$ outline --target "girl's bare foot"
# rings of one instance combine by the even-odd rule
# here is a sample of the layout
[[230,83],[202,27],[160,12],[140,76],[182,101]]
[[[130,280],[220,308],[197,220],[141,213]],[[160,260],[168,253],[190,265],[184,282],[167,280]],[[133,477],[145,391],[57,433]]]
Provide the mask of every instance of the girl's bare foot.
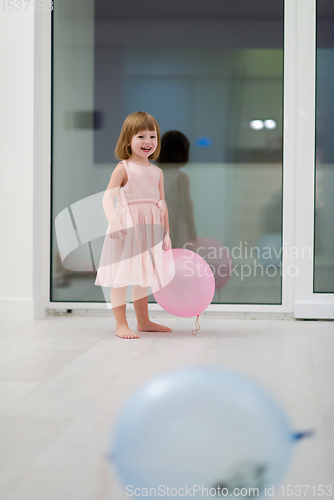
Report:
[[171,328],[149,321],[148,321],[144,323],[137,323],[137,330],[141,332],[171,332],[172,330]]
[[139,338],[139,336],[134,333],[127,325],[122,325],[118,327],[117,327],[115,331],[116,336],[126,339]]

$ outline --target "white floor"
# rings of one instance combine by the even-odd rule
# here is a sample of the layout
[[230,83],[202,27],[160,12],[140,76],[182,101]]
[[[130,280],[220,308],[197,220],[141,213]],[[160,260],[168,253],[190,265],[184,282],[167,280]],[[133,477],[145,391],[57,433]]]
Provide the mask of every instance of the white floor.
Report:
[[[122,491],[114,470],[105,459],[114,422],[123,402],[130,392],[146,379],[165,369],[193,365],[218,365],[232,368],[256,378],[274,395],[287,413],[296,430],[316,429],[316,436],[296,442],[293,463],[284,481],[283,485],[311,485],[304,498],[318,498],[317,485],[334,485],[334,321],[221,319],[200,316],[200,329],[195,337],[191,332],[195,327],[194,318],[159,317],[152,314],[150,318],[174,328],[170,334],[141,333],[139,340],[122,340],[114,336],[114,320],[110,312],[110,317],[49,316],[37,322],[0,321],[0,496],[2,500],[121,500],[128,498]],[[129,318],[129,326],[135,330],[136,321],[133,316]],[[284,498],[280,491],[276,490],[274,498]]]

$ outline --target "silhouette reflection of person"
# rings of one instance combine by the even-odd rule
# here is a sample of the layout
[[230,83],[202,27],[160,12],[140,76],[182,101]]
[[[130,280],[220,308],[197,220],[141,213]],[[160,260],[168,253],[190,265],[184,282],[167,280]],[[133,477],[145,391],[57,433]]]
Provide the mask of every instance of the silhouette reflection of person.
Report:
[[157,162],[163,170],[164,178],[164,182],[165,200],[168,208],[170,236],[174,248],[182,248],[184,244],[196,239],[197,235],[195,227],[194,217],[193,202],[190,197],[190,180],[188,175],[179,169],[186,165],[189,159],[189,153],[190,145],[189,141],[185,135],[179,131],[175,130],[167,131],[162,137],[161,142],[161,151]]

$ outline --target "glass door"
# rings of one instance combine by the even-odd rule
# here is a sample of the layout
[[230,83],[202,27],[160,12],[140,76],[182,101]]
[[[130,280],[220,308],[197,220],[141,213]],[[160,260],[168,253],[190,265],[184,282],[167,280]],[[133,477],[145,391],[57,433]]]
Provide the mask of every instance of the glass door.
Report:
[[316,48],[316,88],[315,159],[315,208],[314,231],[314,280],[313,293],[334,294],[334,168],[334,144],[332,138],[332,131],[334,127],[334,102],[333,98],[334,80],[334,4],[325,0],[317,0]]
[[299,7],[297,27],[298,37],[297,60],[297,123],[296,170],[296,246],[299,251],[298,260],[299,273],[296,277],[294,312],[295,318],[318,318],[329,319],[334,317],[334,309],[333,210],[333,149],[330,129],[333,94],[332,90],[333,74],[331,61],[333,56],[334,39],[333,34],[333,5],[325,0],[308,0]]
[[[195,0],[171,0],[167,2],[146,2],[145,9],[135,0],[124,3],[105,0],[57,1],[53,13],[52,171],[51,199],[52,239],[50,302],[95,307],[104,303],[110,292],[94,285],[104,237],[108,224],[103,212],[101,200],[117,161],[114,156],[114,150],[124,118],[133,111],[146,110],[158,120],[162,135],[174,129],[189,142],[188,161],[172,166],[161,157],[154,162],[164,170],[166,200],[170,216],[172,248],[185,247],[196,251],[208,261],[215,275],[216,289],[211,308],[221,310],[282,310],[283,299],[283,154],[284,2],[245,1],[225,2],[213,0],[208,4]],[[181,207],[174,193],[188,185],[187,196]],[[153,305],[156,301],[151,293],[148,300]]]

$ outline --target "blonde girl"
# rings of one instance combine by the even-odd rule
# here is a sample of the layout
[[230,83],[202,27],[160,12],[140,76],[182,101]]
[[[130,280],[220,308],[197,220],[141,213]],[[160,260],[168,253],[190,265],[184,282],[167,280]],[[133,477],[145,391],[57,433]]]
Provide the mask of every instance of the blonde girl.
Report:
[[[132,299],[136,315],[138,332],[170,332],[171,328],[150,321],[148,314],[148,286],[161,284],[163,277],[162,257],[164,251],[171,249],[168,215],[164,191],[164,179],[162,170],[150,162],[159,156],[161,144],[159,126],[153,116],[146,112],[141,111],[130,114],[124,121],[115,150],[115,157],[121,160],[112,172],[109,184],[103,198],[103,206],[109,225],[103,247],[95,284],[99,286],[111,287],[111,301],[116,322],[116,336],[126,339],[140,338],[129,327],[126,317],[127,286],[132,285]],[[117,195],[118,199],[115,211],[114,202]]]

